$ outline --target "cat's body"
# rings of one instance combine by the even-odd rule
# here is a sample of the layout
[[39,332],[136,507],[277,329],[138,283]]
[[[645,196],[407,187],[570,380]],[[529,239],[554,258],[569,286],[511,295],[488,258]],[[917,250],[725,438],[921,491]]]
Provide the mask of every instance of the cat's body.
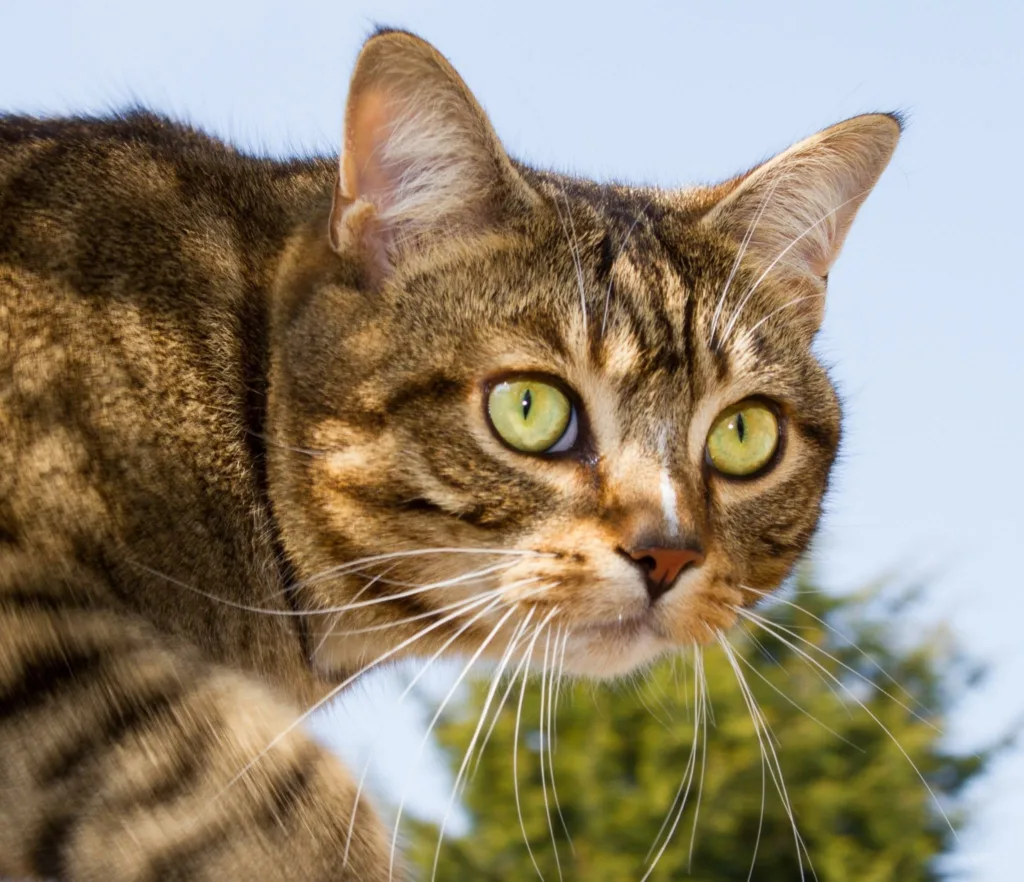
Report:
[[[35,650],[17,662],[5,651],[0,680],[5,712],[21,716],[0,732],[0,870],[99,879],[127,878],[105,847],[77,866],[72,839],[89,835],[88,822],[62,827],[64,820],[105,801],[110,786],[122,801],[172,807],[182,793],[156,791],[181,777],[180,792],[206,789],[196,806],[213,798],[217,781],[216,718],[187,712],[220,662],[272,684],[275,693],[250,695],[247,701],[288,700],[291,713],[315,699],[324,687],[311,668],[297,618],[250,614],[173,585],[174,579],[227,601],[287,612],[286,572],[265,490],[264,420],[268,349],[268,295],[276,262],[296,221],[331,190],[336,169],[326,163],[279,165],[247,159],[203,136],[151,116],[138,115],[119,120],[40,123],[11,117],[0,122],[0,402],[0,631],[7,648],[14,630],[27,641],[39,630]],[[79,652],[125,659],[127,684],[141,694],[90,715],[103,672],[74,673]],[[189,833],[186,811],[176,821],[185,842],[176,855],[172,821],[163,821],[167,845],[151,846],[142,878],[162,861],[188,879],[188,852],[212,832],[206,821]],[[131,784],[116,772],[134,738],[140,749],[147,734],[161,744],[184,742]],[[266,825],[299,823],[302,808],[274,807],[274,798],[293,784],[290,766],[266,787]],[[221,787],[248,758],[241,747],[221,769]],[[55,702],[78,705],[84,720],[53,719]],[[290,718],[284,711],[258,735],[268,742]],[[24,795],[24,777],[49,781],[32,798]],[[61,648],[47,642],[53,619],[63,622]],[[316,872],[294,861],[296,879],[333,878]],[[173,651],[148,661],[145,643],[156,649],[165,639]],[[250,845],[253,872],[269,858]],[[135,708],[142,714],[126,721],[124,711]]]
[[138,563],[241,604],[268,596],[265,605],[287,609],[282,562],[266,496],[265,420],[268,355],[269,290],[286,238],[332,187],[336,168],[324,161],[286,165],[246,158],[211,139],[156,117],[139,114],[120,119],[44,122],[15,118],[0,119],[0,190],[5,196],[0,214],[0,260],[4,293],[0,326],[1,395],[0,520],[7,545],[67,555],[100,566],[114,580],[117,599],[165,631],[198,643],[212,658],[238,664],[287,686],[308,672],[293,620],[246,615],[196,594],[188,602],[195,615],[182,615],[181,597],[168,590],[165,605],[145,589],[153,578],[112,549],[133,553]]
[[[537,173],[508,161],[463,83],[428,46],[397,32],[371,40],[352,85],[340,182],[334,159],[284,163],[246,157],[208,137],[144,113],[97,121],[0,120],[0,872],[83,880],[388,878],[390,838],[382,832],[345,769],[293,725],[299,711],[378,658],[451,651],[511,660],[536,654],[543,633],[563,642],[567,671],[612,676],[690,641],[708,641],[786,574],[812,534],[838,439],[838,404],[810,349],[827,273],[854,213],[891,153],[897,128],[889,117],[863,117],[795,148],[777,165],[714,188],[673,193],[594,185]],[[741,401],[780,426],[769,460],[726,482],[703,446],[717,415]],[[527,394],[561,396],[568,426],[538,457],[502,432],[493,389],[520,375],[535,384]]]

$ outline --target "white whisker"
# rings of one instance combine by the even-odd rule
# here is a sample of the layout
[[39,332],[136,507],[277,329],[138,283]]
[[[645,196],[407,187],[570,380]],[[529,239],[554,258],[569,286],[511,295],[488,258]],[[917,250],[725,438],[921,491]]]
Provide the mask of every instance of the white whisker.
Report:
[[698,648],[695,658],[695,665],[699,671],[701,687],[700,703],[702,720],[701,725],[702,732],[701,745],[701,769],[697,792],[689,849],[689,864],[692,865],[692,861],[699,815],[702,802],[703,790],[706,773],[708,738],[707,730],[709,714],[713,718],[713,711],[710,707],[709,692],[702,648]]
[[[377,581],[379,584],[391,587],[425,589],[463,585],[485,580],[487,576],[519,565],[519,561],[506,561],[474,570],[446,579],[425,584],[396,579],[386,578],[384,573]],[[369,576],[371,574],[361,569],[352,571],[357,574]],[[388,571],[392,570],[395,565],[391,566]]]
[[416,586],[407,590],[362,601],[348,603],[340,607],[332,607],[316,608],[310,612],[321,614],[365,608],[394,601],[440,589],[473,582],[484,576],[503,571],[515,566],[516,562],[505,562],[487,567],[451,578],[439,581]]
[[[561,689],[564,677],[565,659],[567,647],[571,634],[571,630],[569,626],[565,626],[561,650],[559,654],[559,660],[558,677],[556,682],[554,712],[556,719],[557,715],[561,696]],[[557,726],[553,738],[553,748],[557,751]]]
[[[741,588],[766,598],[771,596],[774,601],[789,607],[807,616],[847,643],[870,665],[876,670],[891,684],[902,692],[908,700],[917,705],[923,712],[928,713],[929,709],[908,692],[904,686],[881,666],[877,660],[858,646],[843,632],[824,619],[816,615],[799,604],[774,595],[769,592],[758,590],[742,584]],[[928,720],[917,718],[927,725],[932,725]],[[838,663],[838,659],[833,656],[828,656]],[[941,733],[939,729],[933,726],[934,731]]]
[[[734,650],[722,633],[718,632],[717,639],[734,673],[744,702],[748,709],[759,745],[762,762],[762,776],[766,765],[791,824],[797,853],[799,872],[802,881],[805,877],[803,860],[804,854],[813,873],[810,856],[799,832],[794,813],[785,783],[782,769],[773,740],[777,741],[750,688],[736,659]],[[763,820],[764,793],[762,791],[762,810],[757,839],[759,844]],[[756,847],[748,879],[752,878]]]
[[475,774],[484,750],[497,724],[500,712],[506,702],[520,675],[527,666],[530,660],[530,654],[525,652],[517,667],[509,679],[506,689],[498,703],[497,708],[492,716],[491,723],[482,741],[481,746],[477,753],[477,759],[471,774]]
[[[810,668],[811,673],[813,673],[829,692],[834,696],[841,707],[845,708],[848,716],[853,717],[853,712],[846,704],[841,695],[835,688],[832,683],[814,668]],[[748,623],[744,621],[738,623],[737,627],[742,628],[745,635],[756,644],[764,655],[769,657],[772,655],[753,631]]]
[[572,229],[572,236],[570,237],[569,229],[562,214],[557,205],[557,198],[552,202],[563,230],[573,260],[580,296],[584,337],[587,337],[588,319],[586,301],[586,293],[581,260],[579,254],[574,222],[570,203],[566,194],[562,192],[562,197],[566,205],[566,209]]
[[[522,812],[522,807],[518,784],[518,749],[522,712],[529,673],[529,668],[527,664],[523,669],[522,680],[517,708],[514,732],[513,751],[513,772],[514,790],[517,814],[525,845],[532,864],[538,876],[543,882],[544,878],[531,848]],[[532,658],[535,646],[540,635],[560,608],[556,605],[536,627],[525,655],[525,660]]]
[[722,309],[732,282],[747,251],[749,244],[765,210],[780,182],[787,177],[787,172],[776,176],[759,205],[758,210],[749,224],[739,248],[733,264],[724,284],[723,289],[717,301],[710,328],[709,339],[713,341]]
[[736,608],[737,612],[763,629],[799,655],[830,679],[872,719],[889,738],[909,764],[926,789],[954,838],[959,839],[956,829],[943,809],[940,801],[925,777],[909,754],[892,732],[866,704],[856,697],[844,683],[805,651],[784,636],[774,627],[764,619],[741,608]]
[[815,299],[824,299],[826,295],[823,293],[816,293],[795,298],[771,311],[757,322],[740,336],[739,343],[741,344],[746,340],[753,337],[753,335],[760,327],[777,314],[785,309],[805,301]]
[[341,563],[323,570],[295,584],[293,588],[307,587],[329,578],[373,564],[416,557],[463,554],[474,555],[525,557],[554,557],[553,553],[535,551],[527,549],[513,549],[458,547],[436,547],[430,548],[406,550],[379,554]]
[[[541,581],[538,577],[521,580],[481,593],[411,616],[371,626],[340,631],[334,628],[325,632],[320,641],[332,636],[348,636],[381,631],[430,618],[484,597],[492,597],[499,596],[514,588],[520,587]],[[526,596],[531,596],[533,592],[529,592]]]
[[[289,445],[275,440],[270,436],[262,432],[247,428],[246,433],[275,448],[312,458],[318,458],[323,456],[331,451],[322,449],[302,448]],[[226,413],[231,413],[230,409],[215,408]]]
[[[625,237],[618,250],[618,254],[610,265],[613,266],[619,255],[623,254],[638,223],[645,215],[653,200],[652,196],[644,205],[637,214],[628,229]],[[613,280],[611,277],[611,270],[609,270],[609,282],[606,290],[601,329],[601,337],[604,337],[606,329],[612,291],[613,289]]]
[[[682,817],[689,797],[696,772],[698,746],[700,742],[700,729],[702,720],[706,721],[702,709],[702,698],[704,694],[697,660],[699,649],[694,647],[694,735],[688,760],[683,776],[672,803],[645,859],[652,862],[640,882],[646,882],[657,865],[668,846]],[[659,845],[664,835],[664,842]],[[654,858],[650,860],[653,852]]]
[[[403,701],[412,690],[424,674],[427,668],[450,648],[462,635],[469,628],[481,617],[501,606],[501,602],[490,604],[479,614],[470,619],[467,623],[447,639],[429,658],[427,664],[416,673],[399,696],[399,701]],[[533,594],[545,590],[543,586],[530,593]],[[502,620],[503,621],[508,618],[507,613]],[[516,608],[518,604],[513,604],[512,609]]]
[[938,734],[943,734],[940,728],[930,721],[923,717],[907,704],[890,692],[851,666],[843,662],[833,654],[797,633],[792,629],[766,619],[749,610],[744,610],[750,619],[756,624],[768,623],[794,639],[818,652],[868,686],[877,691],[892,701],[918,721]]
[[[480,744],[476,751],[476,756],[470,776],[474,775],[478,767],[492,732],[496,724],[507,698],[519,674],[530,659],[525,654],[520,660],[509,680],[505,690],[496,705],[491,718],[491,723]],[[512,636],[504,658],[508,659],[499,674],[504,673],[515,654],[515,650],[524,638],[527,631],[527,626],[537,608],[531,607],[520,629]]]
[[[816,723],[825,731],[858,752],[864,753],[864,750],[837,732],[803,707],[775,685],[748,660],[742,654],[737,652],[736,657],[747,669],[758,677],[782,699],[801,713]],[[753,639],[757,639],[744,630]]]
[[431,877],[431,881],[436,876],[441,846],[449,817],[462,782],[472,758],[473,752],[499,684],[502,673],[506,667],[521,636],[525,631],[536,607],[531,607],[527,614],[514,631],[491,680],[479,718],[457,773],[448,804],[440,826]]
[[544,654],[540,678],[540,696],[538,725],[540,742],[538,756],[545,813],[549,834],[552,844],[558,878],[562,880],[562,871],[555,833],[550,810],[545,763],[545,750],[550,751],[546,721],[546,702],[550,701],[550,689],[548,683],[548,674],[551,638],[552,636],[550,628],[545,635]]
[[[575,848],[563,814],[560,805],[555,779],[554,763],[553,758],[557,746],[556,729],[556,724],[558,693],[557,687],[560,682],[564,660],[565,640],[561,653],[558,652],[558,640],[563,629],[561,625],[552,644],[552,661],[547,701],[547,740],[549,771],[554,805],[563,831],[570,846],[571,851],[575,854]],[[566,626],[565,632],[567,637],[569,632]]]
[[368,757],[361,773],[353,803],[353,807],[346,834],[346,841],[341,870],[344,870],[347,866],[352,836],[353,834],[357,809],[367,775],[371,762],[372,757]]
[[656,713],[646,700],[643,694],[643,683],[633,683],[633,690],[638,700],[651,717],[668,732],[672,731],[672,725]]
[[[346,688],[361,676],[404,650],[427,634],[463,614],[466,610],[459,610],[433,623],[386,651],[332,688],[274,737],[223,787],[210,798],[211,802],[217,799],[236,784],[243,777],[286,737],[297,728],[302,725],[315,713],[335,698]],[[487,599],[477,601],[482,605]],[[498,603],[491,600],[492,605]]]
[[[480,569],[451,579],[419,586],[412,590],[358,603],[349,602],[340,606],[319,607],[300,610],[261,607],[224,598],[196,587],[174,577],[128,558],[128,563],[153,576],[197,595],[233,609],[278,617],[332,616],[345,611],[400,599],[433,589],[447,587],[491,573],[513,567],[518,562],[507,562]],[[311,584],[311,579],[291,585],[286,591],[292,591]],[[411,552],[380,556],[380,560],[389,559],[394,556],[411,556]],[[340,575],[342,567],[332,568],[333,575]],[[358,593],[362,593],[374,583],[372,581]],[[352,569],[353,564],[343,566]],[[514,552],[529,554],[531,552]]]
[[415,588],[363,601],[351,602],[337,606],[315,607],[303,610],[290,610],[259,607],[222,598],[140,564],[134,564],[149,573],[179,587],[234,609],[278,617],[297,617],[334,616],[338,614],[391,602],[442,588],[451,587],[462,582],[513,567],[515,563],[504,563],[450,579],[419,586]]
[[[332,617],[331,622],[328,628],[320,637],[316,645],[310,654],[312,658],[317,658],[327,640],[336,632],[337,625],[344,613],[344,609]],[[352,601],[356,601],[367,591],[374,585],[381,576],[377,576],[370,580],[353,596]],[[384,572],[388,572],[394,565],[391,566]]]
[[871,190],[869,188],[858,193],[834,207],[805,229],[797,236],[771,261],[767,267],[755,281],[742,299],[734,312],[723,333],[722,340],[722,346],[730,335],[732,329],[746,305],[761,283],[784,256],[806,236],[849,204],[861,199]]

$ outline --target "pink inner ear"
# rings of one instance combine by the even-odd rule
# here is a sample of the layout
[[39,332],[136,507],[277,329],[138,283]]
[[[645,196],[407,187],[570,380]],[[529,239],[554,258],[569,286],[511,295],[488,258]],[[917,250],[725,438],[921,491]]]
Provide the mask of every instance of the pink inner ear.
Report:
[[372,91],[361,96],[347,121],[346,144],[344,160],[344,169],[346,196],[353,200],[363,199],[372,202],[380,212],[388,209],[391,205],[395,182],[385,169],[384,152],[395,122],[392,118],[392,107],[382,92]]

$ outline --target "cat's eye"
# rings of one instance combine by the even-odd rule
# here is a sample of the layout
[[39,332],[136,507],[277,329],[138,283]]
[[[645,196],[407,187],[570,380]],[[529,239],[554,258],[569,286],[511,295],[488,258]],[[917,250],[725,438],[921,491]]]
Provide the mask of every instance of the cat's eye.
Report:
[[723,474],[734,477],[748,477],[758,472],[770,463],[778,448],[780,436],[779,422],[774,410],[762,401],[748,399],[731,406],[717,416],[707,437],[707,456],[712,466]]
[[533,454],[566,452],[575,445],[578,434],[578,420],[575,407],[567,395],[553,384],[536,379],[522,378],[499,382],[490,389],[487,401],[487,413],[494,430],[506,444],[519,451]]

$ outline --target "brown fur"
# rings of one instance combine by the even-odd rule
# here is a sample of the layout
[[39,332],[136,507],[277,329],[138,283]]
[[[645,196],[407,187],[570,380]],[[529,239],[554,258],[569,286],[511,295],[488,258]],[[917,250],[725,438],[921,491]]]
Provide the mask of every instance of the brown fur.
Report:
[[[781,582],[813,534],[839,438],[839,403],[809,346],[820,319],[824,280],[858,206],[883,169],[899,131],[891,116],[867,116],[833,128],[722,187],[673,192],[594,184],[535,171],[510,161],[465,85],[434,49],[402,32],[381,32],[364,47],[350,90],[344,160],[277,162],[247,157],[200,133],[141,112],[106,120],[0,119],[0,756],[0,872],[83,880],[388,878],[388,838],[366,805],[352,819],[355,785],[340,764],[291,725],[299,711],[379,657],[447,653],[524,654],[542,621],[567,637],[566,670],[611,677],[731,626],[737,607]],[[556,375],[576,396],[583,432],[578,448],[558,459],[518,454],[501,444],[487,425],[481,392],[488,379],[511,370]],[[775,402],[786,437],[775,468],[750,482],[727,479],[708,468],[703,441],[714,417],[729,404],[753,395]],[[624,548],[698,544],[706,557],[653,604]],[[451,606],[495,591],[495,608]],[[810,210],[830,217],[801,238]]]

